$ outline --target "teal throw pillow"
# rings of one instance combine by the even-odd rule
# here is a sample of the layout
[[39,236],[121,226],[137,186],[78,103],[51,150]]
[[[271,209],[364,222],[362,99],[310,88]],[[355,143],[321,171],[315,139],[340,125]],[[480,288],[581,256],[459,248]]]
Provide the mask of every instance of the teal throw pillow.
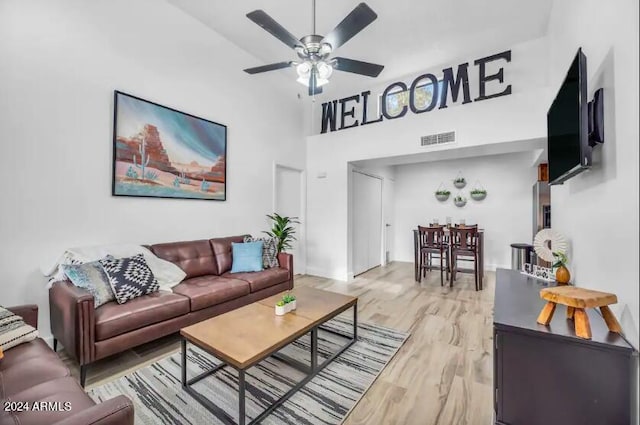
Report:
[[115,300],[114,294],[109,283],[108,277],[99,261],[94,261],[89,263],[70,265],[61,265],[62,271],[75,286],[85,289],[94,296],[94,307],[96,308],[104,304]]
[[263,270],[263,262],[262,257],[263,245],[263,241],[255,241],[257,242],[236,243],[232,243],[232,268],[230,273],[251,272],[255,272]]

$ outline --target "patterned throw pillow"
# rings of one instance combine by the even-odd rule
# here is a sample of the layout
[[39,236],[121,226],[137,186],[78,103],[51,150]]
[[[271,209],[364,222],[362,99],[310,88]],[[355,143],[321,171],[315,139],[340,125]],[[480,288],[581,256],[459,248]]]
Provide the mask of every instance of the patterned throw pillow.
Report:
[[274,238],[254,238],[250,236],[245,236],[243,242],[250,242],[263,241],[263,250],[262,254],[263,266],[266,269],[270,268],[279,267],[277,247],[277,240]]
[[127,301],[159,290],[159,284],[153,273],[147,264],[142,253],[134,256],[125,258],[106,258],[99,260],[107,276],[115,297],[116,301],[120,304],[126,303]]
[[94,261],[88,263],[75,265],[67,264],[60,265],[65,274],[74,285],[87,290],[94,298],[94,306],[97,308],[102,305],[115,299],[113,291],[111,287],[107,276],[102,265],[99,261]]
[[20,344],[34,340],[38,337],[38,331],[30,325],[27,325],[21,317],[2,307],[0,307],[0,347],[2,351],[6,351],[11,348]]

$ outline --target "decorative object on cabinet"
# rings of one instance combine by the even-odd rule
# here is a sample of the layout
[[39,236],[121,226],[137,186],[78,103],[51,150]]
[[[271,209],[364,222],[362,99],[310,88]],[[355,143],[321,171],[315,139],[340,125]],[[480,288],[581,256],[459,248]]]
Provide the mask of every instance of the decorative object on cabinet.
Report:
[[458,207],[463,207],[466,205],[467,201],[467,199],[463,196],[459,194],[454,198],[454,204]]
[[551,263],[555,261],[554,252],[566,253],[567,249],[567,242],[565,237],[558,232],[550,228],[544,228],[538,232],[534,238],[534,249],[538,257],[547,262]]
[[617,296],[614,294],[570,286],[560,286],[542,289],[539,296],[547,302],[537,319],[537,323],[544,325],[548,325],[551,321],[557,304],[567,305],[567,319],[574,319],[575,332],[578,337],[585,339],[591,339],[591,326],[585,308],[599,308],[610,332],[621,333],[622,329],[615,316],[608,306],[617,303]]
[[570,272],[566,266],[568,259],[565,253],[561,252],[554,252],[553,255],[555,259],[555,262],[552,267],[556,270],[555,274],[557,283],[560,285],[565,285],[569,283],[571,278]]
[[542,280],[548,282],[555,282],[555,276],[552,269],[546,267],[535,265],[536,264],[524,263],[521,273],[539,280]]
[[226,200],[226,162],[227,130],[226,126],[136,97],[116,91],[115,96],[113,143],[113,169],[112,192],[113,196],[123,196],[215,200],[222,201]]
[[461,189],[465,187],[466,185],[466,180],[462,175],[460,171],[457,176],[453,181],[454,186],[459,189]]

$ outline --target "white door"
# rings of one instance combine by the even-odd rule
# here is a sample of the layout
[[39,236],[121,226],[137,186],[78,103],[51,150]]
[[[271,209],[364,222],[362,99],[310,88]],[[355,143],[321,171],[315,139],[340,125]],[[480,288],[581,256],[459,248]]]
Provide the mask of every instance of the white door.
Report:
[[353,229],[352,236],[352,259],[354,276],[380,265],[382,256],[382,179],[354,171],[352,177],[352,198],[353,206],[352,225]]
[[294,274],[302,274],[306,273],[306,262],[304,224],[304,171],[286,166],[275,164],[274,180],[274,211],[282,216],[294,217],[298,217],[300,224],[295,225],[296,232],[295,236],[297,240],[293,242],[292,247],[288,252],[292,253],[294,258]]

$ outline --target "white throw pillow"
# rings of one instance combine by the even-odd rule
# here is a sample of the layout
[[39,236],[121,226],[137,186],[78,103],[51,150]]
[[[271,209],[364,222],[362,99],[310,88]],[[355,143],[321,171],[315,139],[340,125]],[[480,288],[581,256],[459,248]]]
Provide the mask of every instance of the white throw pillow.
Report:
[[[85,247],[72,248],[65,251],[63,258],[70,259],[79,263],[85,263],[99,260],[109,255],[117,258],[130,257],[139,254],[143,254],[145,260],[159,283],[160,290],[172,292],[171,288],[177,285],[186,277],[186,273],[178,266],[170,262],[157,257],[148,249],[139,245],[129,244],[118,244],[116,245],[108,245]],[[54,277],[58,274],[56,270],[53,275]],[[53,283],[53,279],[49,281],[50,285]]]

